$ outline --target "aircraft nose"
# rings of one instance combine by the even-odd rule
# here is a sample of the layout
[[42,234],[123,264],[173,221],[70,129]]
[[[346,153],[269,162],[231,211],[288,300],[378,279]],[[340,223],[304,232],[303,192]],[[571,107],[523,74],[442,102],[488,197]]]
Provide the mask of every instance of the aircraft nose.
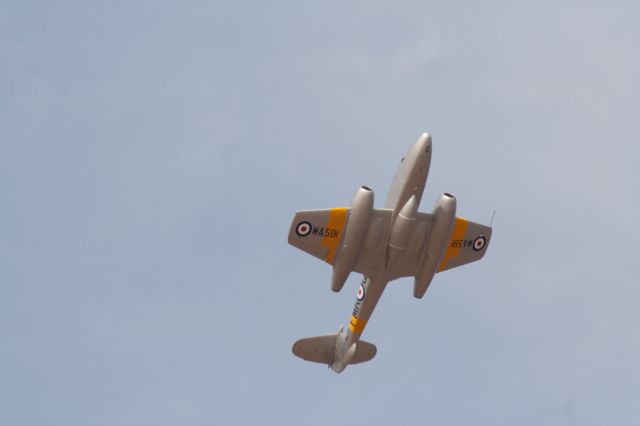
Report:
[[421,147],[421,151],[426,153],[427,155],[431,155],[432,145],[432,139],[430,134],[426,132],[425,131],[418,139],[417,144]]

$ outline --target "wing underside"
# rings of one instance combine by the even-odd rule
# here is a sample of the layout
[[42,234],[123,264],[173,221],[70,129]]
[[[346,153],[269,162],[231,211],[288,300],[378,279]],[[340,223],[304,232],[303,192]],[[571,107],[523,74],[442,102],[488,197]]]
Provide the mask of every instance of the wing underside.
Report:
[[[387,268],[391,279],[417,275],[427,255],[427,248],[434,216],[428,213],[418,213],[410,238],[401,257],[393,265],[386,265],[392,211],[388,209],[374,209],[371,221],[364,240],[362,249],[353,269],[356,272],[371,276],[382,268]],[[338,252],[348,220],[350,208],[334,208],[332,209],[301,211],[297,212],[291,224],[288,240],[290,244],[332,265]],[[483,257],[491,237],[493,228],[457,217],[442,260],[437,271],[441,272],[479,260]]]
[[492,234],[492,229],[491,227],[472,222],[462,218],[456,218],[450,240],[441,263],[437,271],[440,272],[480,260],[484,255]]
[[347,219],[349,208],[334,208],[331,209],[300,211],[295,214],[289,232],[288,243],[332,265],[341,241]]

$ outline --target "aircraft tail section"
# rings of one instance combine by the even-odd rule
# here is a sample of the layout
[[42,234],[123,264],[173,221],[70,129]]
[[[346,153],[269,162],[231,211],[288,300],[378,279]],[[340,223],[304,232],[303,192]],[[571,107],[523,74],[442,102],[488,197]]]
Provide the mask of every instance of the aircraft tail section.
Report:
[[[360,341],[353,343],[350,347],[346,348],[338,339],[346,335],[343,333],[305,338],[300,339],[294,343],[292,350],[293,354],[307,361],[325,364],[332,367],[339,361],[342,364],[356,364],[365,362],[374,358],[377,352],[377,348],[374,344],[364,341]],[[356,348],[352,349],[353,345]]]

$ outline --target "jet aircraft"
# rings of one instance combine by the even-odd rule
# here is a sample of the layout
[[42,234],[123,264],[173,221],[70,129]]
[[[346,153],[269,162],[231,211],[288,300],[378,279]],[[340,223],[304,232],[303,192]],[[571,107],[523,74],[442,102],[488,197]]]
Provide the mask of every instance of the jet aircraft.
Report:
[[342,372],[348,365],[370,361],[377,353],[376,345],[359,339],[387,284],[400,277],[414,277],[413,296],[419,299],[424,296],[435,274],[481,259],[485,253],[491,238],[492,228],[456,216],[456,199],[451,193],[444,193],[437,201],[432,213],[419,212],[418,208],[425,186],[430,166],[432,151],[432,138],[427,132],[417,139],[399,165],[383,209],[374,208],[374,192],[370,187],[362,186],[357,190],[350,207],[302,211],[296,212],[288,236],[288,243],[322,260],[333,266],[331,289],[339,293],[352,270],[363,275],[347,331],[341,326],[335,334],[300,339],[294,343],[292,350],[295,355],[305,360],[328,365],[336,373]]

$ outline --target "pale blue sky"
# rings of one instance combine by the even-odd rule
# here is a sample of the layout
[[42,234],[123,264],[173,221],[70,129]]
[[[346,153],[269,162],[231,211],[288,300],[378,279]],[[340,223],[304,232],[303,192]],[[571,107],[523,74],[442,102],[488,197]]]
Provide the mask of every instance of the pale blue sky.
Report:
[[[640,7],[637,2],[324,2],[311,5],[298,2],[80,2],[2,1],[0,7],[0,421],[1,425],[422,424],[457,425],[627,425],[637,423],[640,382],[638,243],[640,239],[640,119]],[[413,299],[410,279],[389,285],[364,335],[379,347],[376,359],[338,374],[295,358],[289,350],[297,338],[333,332],[348,321],[359,279],[354,274],[339,295],[329,291],[330,267],[285,244],[294,210],[347,205],[359,184],[371,185],[381,206],[400,158],[423,130],[433,134],[433,162],[421,210],[429,211],[442,191],[457,194],[459,215],[486,223],[497,208],[492,244],[484,261],[437,276],[423,301]]]

